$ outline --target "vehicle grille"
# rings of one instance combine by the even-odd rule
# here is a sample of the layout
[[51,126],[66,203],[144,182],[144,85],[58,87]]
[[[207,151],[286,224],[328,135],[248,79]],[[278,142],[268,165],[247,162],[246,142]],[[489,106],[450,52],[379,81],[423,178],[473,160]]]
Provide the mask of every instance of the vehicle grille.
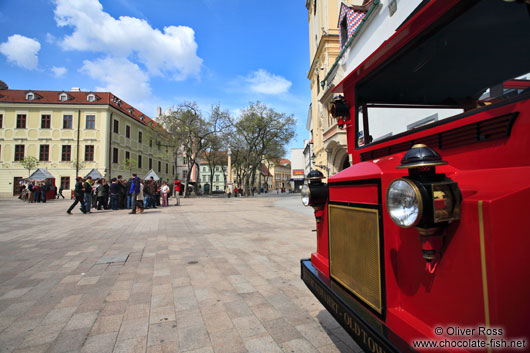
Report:
[[336,205],[329,205],[329,232],[330,254],[330,273],[331,277],[353,293],[370,307],[381,314],[382,310],[381,269],[379,223],[379,211],[375,209],[351,207]]

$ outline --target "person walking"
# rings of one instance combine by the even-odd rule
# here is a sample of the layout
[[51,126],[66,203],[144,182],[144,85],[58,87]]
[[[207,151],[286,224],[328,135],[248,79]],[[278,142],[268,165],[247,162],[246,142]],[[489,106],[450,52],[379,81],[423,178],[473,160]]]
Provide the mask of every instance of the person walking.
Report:
[[86,213],[84,206],[83,191],[83,184],[82,179],[81,177],[77,177],[74,192],[75,201],[71,205],[66,212],[68,214],[72,214],[71,212],[75,206],[79,203],[80,203],[80,208],[81,212]]
[[162,205],[163,207],[167,207],[168,206],[168,202],[169,186],[168,188],[166,181],[162,182],[162,185],[160,189],[160,192],[162,196]]
[[[136,214],[136,211],[137,197],[140,193],[140,188],[141,188],[140,184],[140,180],[137,176],[136,173],[131,174],[133,175],[130,188],[128,191],[131,196],[132,203],[132,207],[131,212],[128,213],[130,214]],[[142,196],[141,200],[143,205],[143,191]]]
[[57,199],[59,199],[59,197],[63,197],[61,198],[65,199],[64,195],[62,193],[64,189],[63,186],[62,182],[61,184],[57,195]]
[[92,181],[92,177],[88,176],[85,181],[83,185],[84,191],[85,213],[91,213],[92,201],[92,187],[93,189]]
[[230,186],[227,186],[225,190],[226,193],[228,198],[230,198],[231,195]]
[[180,205],[180,199],[181,183],[178,178],[175,178],[174,185],[174,190],[176,201],[175,207]]

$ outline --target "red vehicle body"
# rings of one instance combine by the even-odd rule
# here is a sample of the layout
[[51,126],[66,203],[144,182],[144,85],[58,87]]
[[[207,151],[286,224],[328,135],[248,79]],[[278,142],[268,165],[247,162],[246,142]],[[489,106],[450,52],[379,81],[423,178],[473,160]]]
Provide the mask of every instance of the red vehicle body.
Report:
[[[314,208],[317,221],[317,247],[310,259],[301,260],[302,280],[359,345],[368,352],[412,351],[416,350],[461,351],[530,350],[530,279],[526,269],[530,256],[530,92],[530,5],[524,1],[482,0],[478,1],[430,0],[336,87],[335,92],[343,93],[348,113],[335,117],[347,128],[348,150],[352,157],[352,166],[329,178],[327,184],[315,186],[326,196],[318,202],[308,202]],[[460,195],[453,195],[458,213],[456,218],[431,226],[435,241],[429,243],[421,226],[401,227],[394,223],[388,209],[388,189],[397,178],[414,178],[399,166],[406,164],[406,155],[417,143],[431,147],[447,164],[435,165],[436,172],[456,184]],[[373,108],[398,109],[420,107],[461,109],[458,114],[378,140],[371,140],[368,110]],[[434,262],[421,255],[436,247],[437,258]]]

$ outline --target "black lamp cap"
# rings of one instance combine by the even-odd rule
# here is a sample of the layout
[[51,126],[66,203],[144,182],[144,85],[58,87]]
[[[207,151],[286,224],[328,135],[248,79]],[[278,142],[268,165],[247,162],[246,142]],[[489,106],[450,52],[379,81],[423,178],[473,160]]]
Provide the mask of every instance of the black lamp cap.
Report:
[[443,165],[447,164],[447,162],[442,160],[440,154],[431,148],[423,144],[416,144],[405,154],[401,161],[401,164],[396,168],[403,169]]
[[331,115],[335,118],[342,116],[343,117],[349,117],[349,110],[350,108],[347,103],[344,97],[342,96],[338,96],[334,98],[330,104],[330,111]]
[[324,179],[324,177],[323,173],[317,170],[313,170],[309,172],[306,177],[306,180],[320,180]]

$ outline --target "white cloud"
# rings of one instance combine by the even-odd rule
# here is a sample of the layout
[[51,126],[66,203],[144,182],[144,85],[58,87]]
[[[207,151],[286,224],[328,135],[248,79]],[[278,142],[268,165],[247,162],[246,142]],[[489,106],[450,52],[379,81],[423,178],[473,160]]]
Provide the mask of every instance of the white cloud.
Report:
[[6,56],[8,61],[26,69],[31,70],[37,68],[38,60],[37,54],[39,51],[41,46],[39,42],[35,40],[18,34],[8,37],[8,41],[0,44],[0,52]]
[[102,52],[113,57],[134,58],[144,65],[151,74],[167,76],[177,80],[182,80],[190,76],[198,75],[203,61],[196,55],[197,47],[194,30],[185,26],[172,26],[164,27],[163,31],[152,28],[150,24],[144,20],[132,17],[122,16],[117,19],[106,13],[98,0],[78,0],[73,2],[69,0],[56,0],[55,19],[58,25],[73,27],[73,33],[62,40],[61,45],[65,50],[72,50]]
[[292,84],[293,83],[281,76],[272,74],[263,69],[259,69],[258,71],[252,73],[248,76],[244,78],[250,90],[254,92],[259,93],[273,95],[277,95],[287,93]]
[[97,91],[110,91],[122,99],[133,105],[137,102],[145,101],[151,94],[148,75],[144,72],[135,64],[124,58],[120,58],[106,57],[107,58],[90,61],[90,60],[83,61],[83,65],[81,71],[87,74],[92,78],[103,82],[105,86],[96,88]]
[[67,71],[68,70],[64,67],[59,67],[53,66],[51,69],[56,77],[62,77]]

